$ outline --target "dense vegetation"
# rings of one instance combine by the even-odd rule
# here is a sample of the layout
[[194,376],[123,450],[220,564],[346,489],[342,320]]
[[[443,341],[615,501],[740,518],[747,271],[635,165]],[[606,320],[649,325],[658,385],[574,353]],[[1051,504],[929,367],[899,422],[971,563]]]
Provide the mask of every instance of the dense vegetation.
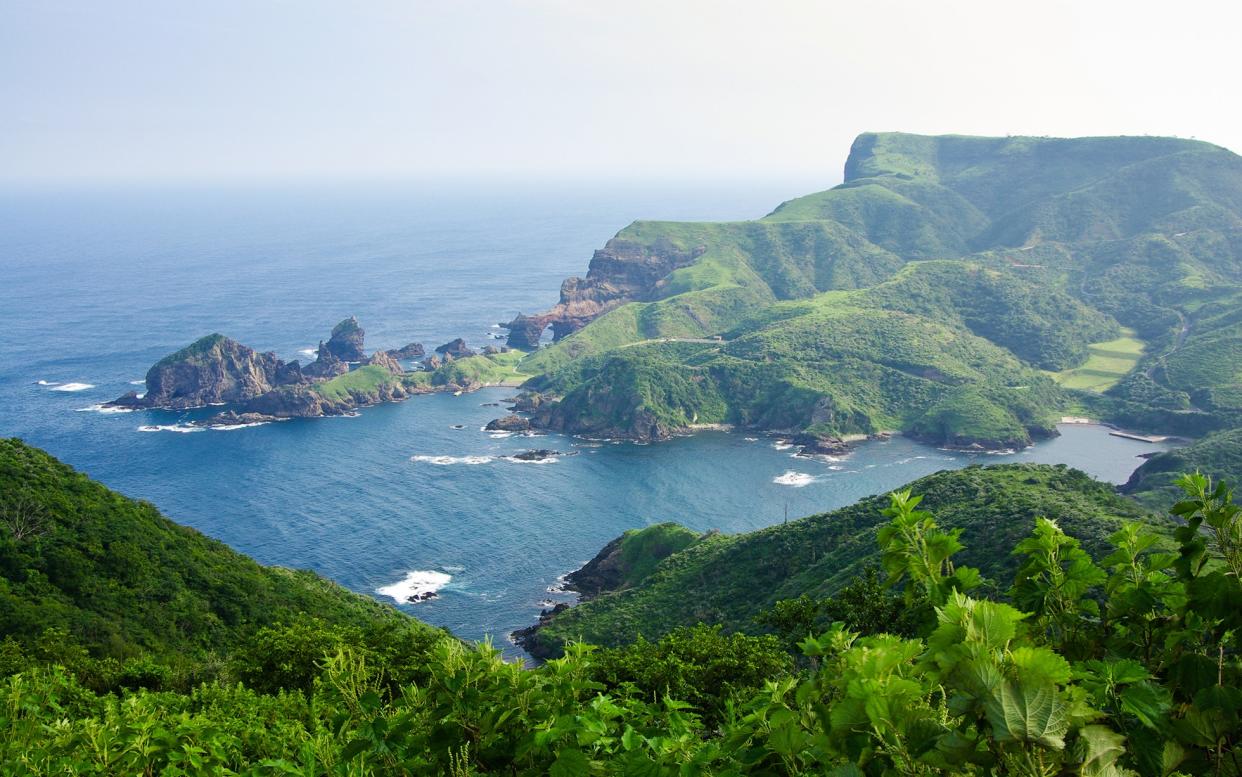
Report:
[[[941,444],[964,440],[997,447],[1043,433],[1062,412],[1086,412],[1120,424],[1156,432],[1195,435],[1242,425],[1242,316],[1242,158],[1208,143],[1165,138],[1092,138],[1086,139],[935,137],[885,133],[860,135],[851,151],[843,185],[785,203],[762,220],[724,224],[637,222],[616,235],[615,245],[698,257],[654,284],[650,297],[618,308],[527,360],[525,369],[541,375],[532,386],[565,399],[545,411],[553,428],[612,436],[660,437],[703,422],[839,436],[893,429],[916,432]],[[696,340],[719,335],[720,347],[676,348],[665,339]],[[1049,385],[1037,370],[1054,375],[1064,388]]]
[[[877,565],[880,557],[876,542],[884,497],[875,497],[838,510],[744,534],[709,536],[665,559],[638,585],[624,586],[569,609],[540,630],[534,646],[549,653],[575,639],[608,646],[629,644],[640,636],[652,641],[680,626],[704,622],[723,625],[727,630],[760,634],[769,630],[754,619],[777,602],[805,595],[830,596]],[[1167,546],[1173,525],[1080,472],[1060,466],[1014,464],[938,472],[909,485],[946,524],[961,529],[967,546],[961,560],[980,569],[987,578],[1000,581],[1012,579],[1018,560],[996,550],[1016,545],[1038,516],[1055,518],[1064,531],[1097,556],[1106,554],[1110,535],[1126,522],[1141,523]]]
[[93,688],[107,688],[135,682],[159,685],[193,682],[216,674],[233,648],[271,622],[311,612],[324,627],[430,629],[405,618],[391,608],[353,594],[310,572],[264,567],[215,540],[165,519],[151,504],[126,499],[18,440],[0,440],[0,635],[4,635],[6,656],[21,653],[51,656],[68,663]]
[[1176,483],[1181,473],[1195,471],[1232,483],[1242,482],[1242,428],[1210,434],[1187,446],[1154,455],[1134,472],[1123,490],[1134,494],[1143,502],[1153,506],[1167,503],[1179,493]]
[[[677,628],[658,641],[602,650],[570,645],[565,656],[532,671],[501,660],[497,650],[462,642],[336,592],[345,619],[335,623],[279,611],[261,614],[270,625],[238,627],[220,673],[176,687],[161,686],[160,668],[170,654],[142,653],[150,668],[138,681],[94,688],[66,631],[55,627],[0,643],[0,761],[7,774],[578,775],[604,774],[1069,775],[1109,776],[1238,775],[1242,673],[1237,636],[1242,629],[1242,514],[1227,489],[1197,475],[1182,482],[1187,498],[1172,509],[1181,522],[1171,539],[1146,533],[1150,525],[1116,518],[1088,524],[1094,557],[1056,521],[1028,516],[1034,493],[1064,491],[1067,506],[1106,491],[1075,472],[1003,467],[1007,489],[963,480],[937,517],[924,509],[933,501],[899,491],[868,524],[884,577],[862,575],[827,598],[809,595],[779,601],[760,616],[778,634],[757,637],[703,626]],[[23,558],[35,564],[71,539],[61,523],[89,534],[132,511],[148,521],[141,528],[168,531],[151,509],[115,495],[23,445],[6,442],[4,508],[33,499],[47,510],[41,521],[6,520],[0,531],[6,554],[28,542]],[[190,532],[161,536],[181,575],[193,575],[202,559],[180,551],[211,546],[218,575],[254,570],[261,591],[271,574]],[[973,514],[963,503],[1009,517],[1004,538],[941,528]],[[1012,562],[991,579],[964,561],[975,538],[991,552],[1013,546]],[[108,586],[134,595],[121,570],[98,568]],[[712,541],[707,537],[670,556],[645,579],[658,579],[667,563]],[[172,624],[176,608],[150,612]],[[871,512],[883,505],[874,500],[856,509]],[[49,568],[51,586],[64,568]]]

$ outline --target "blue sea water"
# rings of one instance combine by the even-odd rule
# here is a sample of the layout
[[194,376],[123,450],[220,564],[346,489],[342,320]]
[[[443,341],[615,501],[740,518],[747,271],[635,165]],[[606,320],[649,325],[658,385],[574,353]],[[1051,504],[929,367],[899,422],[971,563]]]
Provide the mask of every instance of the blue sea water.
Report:
[[[467,638],[505,642],[510,631],[533,622],[562,574],[580,565],[623,530],[669,519],[698,530],[745,531],[850,503],[943,468],[1012,460],[1068,463],[1112,482],[1122,482],[1154,446],[1111,437],[1100,427],[1063,427],[1063,436],[1010,456],[974,456],[937,450],[903,439],[866,443],[840,461],[796,459],[767,437],[715,432],[655,445],[592,443],[565,438],[496,438],[481,429],[512,389],[491,389],[460,396],[434,395],[365,410],[355,417],[297,421],[224,431],[175,432],[182,413],[102,413],[93,407],[136,387],[151,362],[213,330],[286,358],[302,358],[342,317],[358,315],[370,348],[395,347],[417,339],[430,347],[460,335],[476,347],[492,342],[493,323],[552,305],[563,277],[584,273],[592,251],[633,218],[716,219],[754,218],[810,186],[772,182],[704,186],[381,185],[49,191],[0,194],[0,435],[23,438],[127,495],[152,501],[168,515],[266,563],[312,569],[359,592],[374,594],[415,574],[442,586],[439,597],[404,609]],[[517,463],[501,457],[535,445],[578,453],[549,463]]]

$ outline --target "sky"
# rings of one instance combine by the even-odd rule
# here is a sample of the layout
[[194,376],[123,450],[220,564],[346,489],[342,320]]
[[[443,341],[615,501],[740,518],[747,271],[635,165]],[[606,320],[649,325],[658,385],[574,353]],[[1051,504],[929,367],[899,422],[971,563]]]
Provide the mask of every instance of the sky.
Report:
[[1237,99],[1242,63],[1242,4],[1230,2],[1115,0],[850,0],[611,0],[340,0],[0,0],[0,183],[22,185],[73,182],[461,178],[698,180],[796,177],[838,182],[851,140],[862,131],[1047,135],[1154,134],[1196,137],[1242,151],[1242,103]]

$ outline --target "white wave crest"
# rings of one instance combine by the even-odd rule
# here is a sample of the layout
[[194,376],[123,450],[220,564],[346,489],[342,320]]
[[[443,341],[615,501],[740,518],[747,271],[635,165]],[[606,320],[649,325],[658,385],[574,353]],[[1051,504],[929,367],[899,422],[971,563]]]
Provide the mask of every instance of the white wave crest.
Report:
[[304,349],[300,349],[298,353],[305,356],[309,358],[317,357],[318,353],[317,349],[311,348],[306,348]]
[[411,461],[421,463],[426,463],[441,466],[460,464],[473,465],[486,464],[493,461],[493,457],[489,456],[463,456],[459,457],[447,456],[416,455],[411,457]]
[[188,424],[174,424],[172,425],[146,425],[138,427],[138,431],[145,432],[164,432],[189,433],[207,431],[204,427],[195,426]]
[[53,386],[60,385],[55,381],[50,381],[40,379],[40,380],[36,381],[36,385],[48,387],[46,386]]
[[546,458],[536,459],[521,459],[514,457],[505,457],[507,461],[517,464],[550,464],[555,463],[559,460],[560,456],[551,456]]
[[71,382],[53,386],[50,390],[65,392],[76,392],[85,390],[95,388],[95,384],[76,382]]
[[129,385],[145,385],[146,382],[144,378],[140,380],[133,380],[129,381]]
[[414,603],[424,600],[435,594],[452,580],[452,576],[443,572],[422,570],[414,570],[407,573],[404,579],[395,583],[377,588],[375,593],[390,597],[399,604]]
[[817,478],[815,476],[790,470],[772,479],[772,483],[799,488],[804,487],[816,482]]
[[230,431],[266,425],[272,422],[268,421],[261,421],[255,422],[226,425],[214,425],[209,428],[215,431]]
[[76,412],[97,412],[103,414],[114,414],[134,412],[135,408],[109,406],[102,404],[97,404],[77,409]]
[[795,447],[793,444],[784,442],[777,442],[772,445],[773,449],[782,451],[791,449]]

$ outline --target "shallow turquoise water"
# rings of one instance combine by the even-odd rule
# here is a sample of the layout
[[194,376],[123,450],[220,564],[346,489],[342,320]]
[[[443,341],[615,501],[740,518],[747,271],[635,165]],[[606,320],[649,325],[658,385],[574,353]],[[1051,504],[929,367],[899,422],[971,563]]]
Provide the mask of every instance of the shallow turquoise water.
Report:
[[[126,494],[152,501],[171,517],[220,539],[266,563],[311,568],[358,591],[373,594],[417,571],[449,576],[438,598],[406,609],[469,638],[504,635],[533,621],[559,575],[578,566],[624,529],[672,519],[699,530],[744,531],[850,503],[942,468],[1015,460],[1067,463],[1114,482],[1122,482],[1154,446],[1110,437],[1099,427],[1065,427],[1063,436],[1011,456],[971,456],[937,450],[903,439],[866,443],[841,461],[798,460],[767,438],[716,432],[656,445],[594,444],[558,437],[496,439],[480,430],[512,390],[494,389],[461,396],[435,395],[364,410],[358,417],[289,422],[231,431],[141,432],[139,426],[172,426],[185,417],[167,413],[104,414],[84,409],[125,392],[158,357],[212,330],[294,359],[345,315],[358,314],[372,347],[392,347],[416,339],[432,346],[456,336],[485,345],[493,322],[551,305],[562,277],[583,272],[592,251],[632,218],[753,218],[799,190],[776,184],[705,189],[514,189],[480,198],[470,189],[310,190],[50,193],[0,198],[0,435],[23,437]],[[553,463],[519,464],[497,457],[531,446],[578,452]],[[91,384],[81,391],[59,391],[38,381]]]

